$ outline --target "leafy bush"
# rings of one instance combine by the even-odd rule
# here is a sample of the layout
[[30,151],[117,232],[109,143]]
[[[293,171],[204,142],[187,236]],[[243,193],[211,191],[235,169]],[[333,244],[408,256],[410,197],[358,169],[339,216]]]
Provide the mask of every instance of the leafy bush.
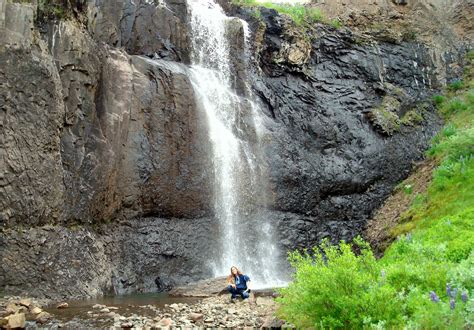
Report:
[[396,291],[388,285],[381,270],[367,244],[360,240],[356,241],[361,252],[358,256],[351,249],[350,245],[343,242],[338,247],[329,245],[326,241],[309,253],[294,252],[290,254],[290,263],[296,270],[293,281],[288,287],[281,290],[281,297],[277,299],[281,306],[278,312],[279,316],[291,322],[299,328],[339,328],[356,327],[360,328],[368,324],[375,324],[382,322],[388,325],[395,324],[401,321],[401,315]]

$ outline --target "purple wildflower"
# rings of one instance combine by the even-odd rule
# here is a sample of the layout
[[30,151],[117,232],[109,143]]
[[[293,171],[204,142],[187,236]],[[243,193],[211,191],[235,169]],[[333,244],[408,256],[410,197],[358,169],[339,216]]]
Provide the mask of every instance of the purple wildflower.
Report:
[[456,288],[452,290],[451,295],[452,298],[456,298],[457,294],[457,290],[458,291]]
[[407,242],[411,242],[412,240],[412,234],[410,233],[409,232],[406,236],[406,240]]
[[448,282],[446,285],[446,293],[449,298],[451,295],[451,286]]
[[381,270],[381,275],[382,279],[385,279],[386,273],[384,269]]
[[452,299],[450,301],[450,306],[451,310],[454,310],[455,308],[455,301],[456,300]]
[[439,297],[438,297],[434,291],[431,291],[430,293],[430,297],[431,301],[436,302],[436,303],[440,301]]
[[464,291],[461,295],[461,300],[465,303],[467,302],[468,296],[466,291]]

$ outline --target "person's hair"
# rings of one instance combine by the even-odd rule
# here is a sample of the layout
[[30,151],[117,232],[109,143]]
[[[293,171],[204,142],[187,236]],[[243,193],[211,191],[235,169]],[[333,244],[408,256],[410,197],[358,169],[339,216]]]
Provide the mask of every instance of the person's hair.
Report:
[[234,267],[237,271],[237,275],[242,275],[242,273],[236,266],[232,266],[230,269],[230,274],[227,278],[227,280],[229,283],[233,283],[235,282],[233,272],[232,274],[232,270]]

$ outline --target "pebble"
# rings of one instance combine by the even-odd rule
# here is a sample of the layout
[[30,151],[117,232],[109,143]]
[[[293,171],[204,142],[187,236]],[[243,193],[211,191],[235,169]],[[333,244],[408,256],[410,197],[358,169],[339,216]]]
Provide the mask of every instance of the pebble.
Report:
[[63,302],[59,304],[56,306],[58,309],[62,309],[70,307],[69,306],[67,302]]
[[91,307],[94,309],[99,309],[106,308],[107,306],[99,304],[96,304]]

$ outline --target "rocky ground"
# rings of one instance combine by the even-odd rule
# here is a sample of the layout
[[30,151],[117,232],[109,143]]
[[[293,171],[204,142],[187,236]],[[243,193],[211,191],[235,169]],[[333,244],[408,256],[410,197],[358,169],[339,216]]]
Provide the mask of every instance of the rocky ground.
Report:
[[[55,328],[95,327],[134,328],[210,328],[246,328],[264,328],[281,327],[285,324],[274,316],[275,309],[275,302],[273,297],[256,297],[252,294],[250,298],[243,301],[231,302],[228,296],[224,295],[206,298],[196,303],[175,303],[159,307],[154,305],[130,306],[135,308],[133,314],[115,306],[108,306],[99,304],[91,305],[89,309],[85,315],[75,315],[71,313],[67,314],[69,307],[67,303],[57,303],[51,308],[43,307],[50,301],[40,301],[27,298],[13,297],[0,298],[0,326],[6,328],[36,328],[40,327]],[[63,315],[69,315],[66,320]]]
[[6,297],[0,298],[0,328],[25,328],[27,323],[35,324],[39,326],[53,320],[53,315],[43,310],[42,306],[46,305],[51,302],[47,300],[37,300],[29,298],[13,297]]

